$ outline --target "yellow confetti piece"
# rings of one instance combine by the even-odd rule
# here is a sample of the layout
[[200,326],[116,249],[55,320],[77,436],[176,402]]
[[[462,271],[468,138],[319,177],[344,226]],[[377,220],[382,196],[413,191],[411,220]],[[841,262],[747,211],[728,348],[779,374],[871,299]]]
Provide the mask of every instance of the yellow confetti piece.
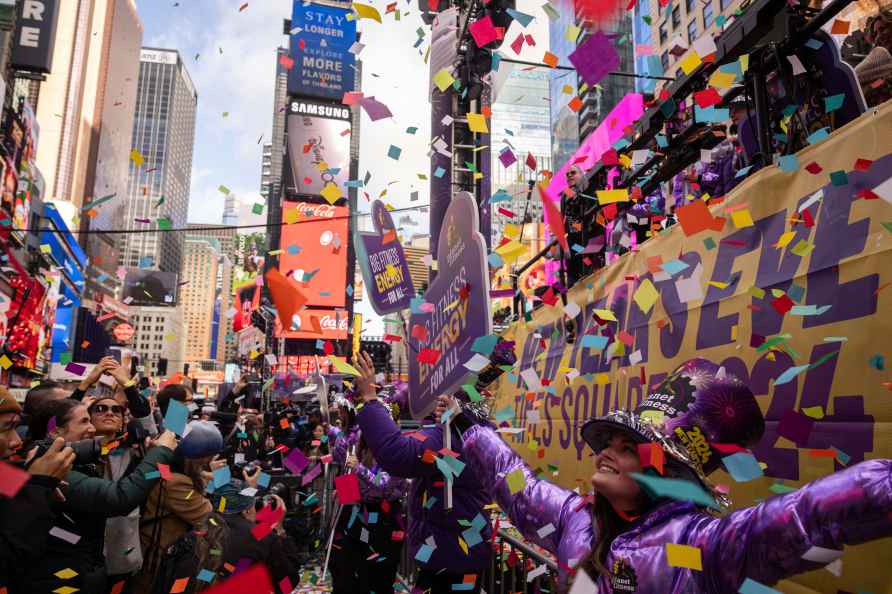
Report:
[[645,279],[640,285],[633,295],[633,299],[644,314],[648,313],[656,302],[659,297],[659,293],[653,284],[650,279]]
[[759,299],[763,299],[764,298],[766,293],[763,289],[756,287],[752,287],[749,291],[750,294],[754,297]]
[[4,354],[4,355],[0,356],[0,367],[1,367],[5,370],[9,369],[12,365],[12,361],[8,358],[8,356]]
[[731,328],[731,339],[732,341],[736,341],[738,336],[738,326],[734,324]]
[[788,231],[782,234],[775,245],[776,248],[781,249],[787,246],[794,237],[795,237],[796,233],[795,231]]
[[592,312],[599,318],[606,321],[618,321],[614,314],[611,310],[603,309],[596,309]]
[[283,252],[283,250],[279,249],[275,250],[272,250],[266,253],[270,256],[274,256],[281,255]]
[[218,512],[222,513],[225,511],[226,503],[226,498],[222,496],[219,504],[218,507]]
[[475,113],[467,113],[468,124],[469,128],[472,132],[485,134],[489,132],[485,116]]
[[359,377],[361,375],[359,371],[345,361],[337,357],[333,357],[329,360],[335,368],[339,373],[345,373]]
[[352,7],[360,19],[370,19],[382,24],[382,19],[380,13],[375,7],[368,5],[353,2]]
[[805,407],[800,411],[807,416],[818,420],[823,419],[825,415],[823,407],[819,406],[815,406],[811,407]]
[[606,385],[610,383],[610,377],[608,373],[597,373],[594,377],[594,381],[596,385]]
[[441,68],[433,77],[433,82],[441,92],[444,92],[453,85],[455,80],[454,78],[447,68]]
[[328,182],[321,191],[320,194],[332,205],[343,196],[341,190],[337,184],[330,182]]
[[144,162],[144,157],[137,149],[133,149],[130,153],[130,160],[134,162],[137,167],[141,167]]
[[629,189],[616,189],[614,190],[600,190],[596,192],[599,204],[607,204],[621,202],[629,202]]
[[806,257],[813,250],[815,246],[810,242],[803,239],[798,242],[792,249],[791,252],[801,257]]
[[69,586],[64,586],[53,590],[53,594],[72,594],[79,591],[78,588],[74,588]]
[[679,66],[686,75],[690,74],[703,62],[695,50],[691,50],[683,59],[679,64]]
[[720,289],[724,289],[728,287],[729,285],[728,283],[717,281],[708,281],[707,284],[715,287]]
[[709,85],[718,89],[727,89],[733,86],[736,77],[735,73],[723,72],[717,69],[710,78],[708,83]]
[[458,537],[458,542],[460,547],[467,556],[469,551],[468,546],[461,536]]
[[666,543],[666,548],[667,564],[672,567],[682,567],[702,571],[702,561],[700,548],[691,546],[671,543]]
[[57,577],[61,579],[70,579],[77,576],[79,574],[71,568],[66,568],[53,574]]
[[754,226],[752,216],[749,210],[744,208],[739,210],[734,211],[730,214],[735,227],[739,229]]
[[290,208],[284,210],[283,217],[284,221],[288,224],[292,224],[297,223],[300,219],[300,214],[297,208]]

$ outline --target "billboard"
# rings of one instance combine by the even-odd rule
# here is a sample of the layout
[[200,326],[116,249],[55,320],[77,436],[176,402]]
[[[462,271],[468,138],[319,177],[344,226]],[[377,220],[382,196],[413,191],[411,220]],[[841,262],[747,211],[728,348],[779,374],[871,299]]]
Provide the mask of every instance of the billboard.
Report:
[[58,0],[25,0],[17,3],[17,17],[11,64],[14,69],[47,74],[51,72],[58,13]]
[[[528,320],[515,323],[501,336],[516,343],[517,372],[502,375],[490,388],[497,397],[492,410],[513,409],[512,425],[521,431],[505,439],[534,467],[544,459],[562,470],[556,482],[569,489],[591,478],[590,452],[578,430],[585,421],[614,409],[634,409],[668,373],[691,356],[703,357],[721,365],[751,387],[766,417],[765,435],[752,449],[766,476],[740,484],[721,470],[712,475],[715,483],[729,485],[732,500],[744,507],[774,495],[779,484],[791,491],[803,483],[867,459],[892,457],[892,406],[888,383],[889,336],[892,331],[892,290],[886,287],[892,260],[889,225],[892,204],[876,197],[892,184],[892,136],[873,133],[892,125],[892,103],[887,103],[797,154],[800,163],[818,162],[825,171],[845,172],[846,184],[802,172],[790,174],[770,166],[745,179],[707,214],[717,225],[687,236],[683,225],[675,225],[572,288],[568,293],[577,327],[614,339],[609,342],[587,342],[589,331],[568,344],[564,331],[567,307],[539,307]],[[890,591],[892,554],[887,540],[847,549],[845,573],[837,578],[826,571],[812,571],[777,587],[784,592]],[[539,385],[532,390],[522,376],[531,370]],[[864,159],[869,167],[852,164]]]
[[276,336],[280,338],[314,340],[345,340],[348,335],[348,315],[345,310],[325,309],[302,309],[296,316],[293,322],[292,329],[283,333],[277,316],[276,321]]
[[172,306],[176,305],[177,283],[177,274],[153,270],[132,269],[127,271],[124,282],[122,301],[128,305],[141,306],[163,305]]
[[283,205],[283,220],[296,222],[281,226],[279,269],[282,274],[291,277],[297,284],[307,299],[307,306],[344,307],[346,303],[347,274],[348,208],[328,205],[285,201]]
[[[351,130],[349,121],[289,113],[287,120],[288,148],[288,160],[291,170],[290,179],[286,179],[286,192],[291,194],[327,196],[326,187],[334,183],[338,189],[337,196],[347,196],[346,183],[349,179],[350,169],[350,135],[343,132]],[[345,108],[329,108],[329,111],[351,113]],[[298,107],[306,107],[316,105],[295,101]]]
[[293,4],[292,23],[292,33],[290,41],[290,53],[293,63],[288,75],[287,89],[289,94],[318,97],[341,100],[345,92],[354,90],[355,68],[355,55],[348,51],[356,40],[356,19],[347,17],[351,14],[351,9],[306,3],[302,0],[295,0]]

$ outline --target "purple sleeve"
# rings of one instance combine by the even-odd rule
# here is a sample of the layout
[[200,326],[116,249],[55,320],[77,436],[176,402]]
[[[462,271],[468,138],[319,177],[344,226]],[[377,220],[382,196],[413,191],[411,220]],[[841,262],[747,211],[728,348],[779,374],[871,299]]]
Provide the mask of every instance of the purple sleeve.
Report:
[[336,438],[332,452],[333,460],[343,467],[345,465],[347,448],[349,440],[347,432],[341,432]]
[[442,434],[439,428],[421,431],[427,438],[423,443],[415,438],[403,435],[385,407],[379,401],[372,401],[365,405],[357,415],[357,421],[362,431],[365,440],[378,463],[384,471],[399,477],[410,478],[428,476],[438,472],[435,465],[423,462],[422,457],[425,450],[429,449],[435,452],[442,449]]
[[688,544],[700,547],[703,552],[704,575],[710,576],[712,591],[736,591],[747,577],[769,585],[796,574],[819,568],[826,564],[806,560],[802,558],[812,547],[842,551],[844,545],[862,543],[892,535],[892,460],[873,460],[862,463],[812,482],[789,494],[772,498],[756,506],[734,512],[720,519],[704,517],[688,534]]
[[[465,432],[462,452],[469,466],[514,525],[526,538],[554,554],[563,567],[572,567],[581,559],[589,555],[593,538],[593,526],[590,511],[583,498],[574,492],[538,478],[516,453],[491,428],[478,425]],[[525,485],[513,495],[506,476],[519,471]]]
[[361,483],[363,498],[378,498],[386,500],[396,500],[406,495],[409,487],[409,480],[393,476],[386,472],[380,470],[376,473],[371,470],[364,465],[361,464],[356,467],[356,473]]

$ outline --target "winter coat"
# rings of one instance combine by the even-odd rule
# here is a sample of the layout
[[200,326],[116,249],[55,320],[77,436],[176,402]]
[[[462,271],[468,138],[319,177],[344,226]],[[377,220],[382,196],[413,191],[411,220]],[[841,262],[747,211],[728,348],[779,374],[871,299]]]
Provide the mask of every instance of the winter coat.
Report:
[[[145,501],[150,490],[160,479],[145,477],[148,473],[157,472],[157,464],[168,464],[174,459],[173,451],[160,445],[151,449],[131,473],[117,482],[98,477],[89,467],[76,467],[65,476],[69,486],[62,490],[67,500],[55,509],[54,526],[75,536],[66,539],[53,535],[47,540],[46,554],[29,568],[30,579],[29,592],[35,594],[48,593],[63,586],[78,588],[82,594],[102,594],[105,584],[105,560],[103,555],[106,521],[109,517],[127,515]],[[69,568],[79,574],[61,583],[54,573]]]
[[[164,550],[190,529],[200,527],[205,518],[212,510],[211,502],[201,493],[196,491],[192,481],[188,476],[173,472],[168,480],[155,485],[148,497],[140,528],[143,555],[147,560],[153,551],[152,537],[156,529],[160,530],[159,549]],[[160,522],[160,528],[156,526]]]
[[[395,476],[413,479],[409,499],[410,521],[407,538],[411,558],[415,558],[420,547],[432,536],[436,546],[427,562],[418,561],[422,567],[435,570],[443,569],[455,573],[476,573],[482,571],[490,562],[489,542],[492,532],[484,507],[490,500],[481,482],[472,470],[465,468],[453,482],[453,507],[450,512],[444,509],[445,496],[444,477],[434,463],[424,462],[422,458],[426,450],[437,452],[444,448],[444,438],[441,426],[425,428],[418,432],[423,440],[403,435],[385,407],[376,400],[364,405],[356,417],[365,439],[382,470]],[[459,544],[459,537],[467,528],[458,521],[472,522],[479,514],[487,520],[481,532],[482,542],[469,546],[466,554]],[[453,450],[463,462],[459,438],[455,435],[452,442]]]
[[[410,481],[384,471],[377,462],[370,468],[360,462],[353,471],[357,476],[360,488],[361,500],[365,502],[385,500],[392,501],[399,499],[408,493]],[[361,438],[361,430],[357,429],[348,433],[342,433],[335,439],[333,451],[333,459],[344,468],[344,473],[348,472],[346,465],[347,450],[354,445],[358,445]]]
[[[609,576],[598,576],[595,580],[600,592],[635,592],[642,594],[736,593],[746,578],[768,585],[797,574],[822,567],[801,557],[814,546],[842,551],[843,545],[860,543],[892,535],[892,460],[871,460],[817,480],[789,494],[774,497],[758,505],[716,517],[689,502],[662,501],[612,541],[605,566],[613,573]],[[517,454],[491,429],[476,425],[464,433],[463,452],[469,468],[489,487],[492,496],[524,536],[557,556],[565,586],[569,568],[588,558],[597,539],[589,506],[579,494],[538,478]],[[668,566],[665,544],[669,543],[700,548],[703,571]],[[504,477],[519,468],[523,473],[526,486],[513,496]],[[538,533],[550,524],[554,529],[543,538]]]
[[26,586],[25,569],[35,560],[45,553],[50,530],[53,526],[54,516],[51,506],[53,493],[60,481],[50,476],[32,476],[12,499],[0,496],[0,592],[5,587],[9,594],[30,592],[30,586]]
[[[258,541],[251,530],[256,526],[240,514],[224,516],[228,534],[222,551],[223,563],[237,568],[248,560],[252,562],[262,562],[268,569],[274,584],[279,584],[286,576],[294,587],[300,582],[300,573],[302,565],[299,552],[295,544],[290,538],[271,533]],[[222,579],[228,576],[228,572],[221,572]]]

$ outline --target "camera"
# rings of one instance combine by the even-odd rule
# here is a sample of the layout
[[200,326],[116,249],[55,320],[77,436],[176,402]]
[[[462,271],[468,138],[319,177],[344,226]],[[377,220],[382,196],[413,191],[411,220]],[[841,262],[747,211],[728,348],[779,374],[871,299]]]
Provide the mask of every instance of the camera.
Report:
[[[98,460],[101,454],[103,437],[65,443],[65,447],[70,447],[76,455],[75,465],[82,465],[94,463]],[[52,445],[54,441],[52,437],[32,443],[32,447],[36,446],[37,450],[32,461],[45,454]]]

